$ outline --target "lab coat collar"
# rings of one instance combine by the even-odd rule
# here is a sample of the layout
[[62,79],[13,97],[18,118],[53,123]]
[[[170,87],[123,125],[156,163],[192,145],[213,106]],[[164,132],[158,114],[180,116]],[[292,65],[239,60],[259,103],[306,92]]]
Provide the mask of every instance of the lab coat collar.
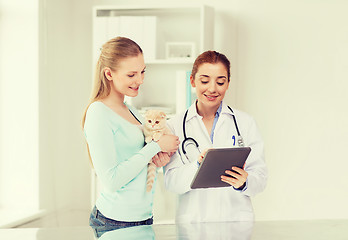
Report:
[[[223,102],[222,103],[222,107],[221,114],[226,114],[231,115],[231,116],[235,114],[235,110],[233,114],[228,107],[228,105]],[[233,110],[234,110],[232,107],[230,108]]]
[[[198,114],[197,110],[196,105],[197,100],[189,107],[187,116],[186,121],[187,122],[191,119],[195,117],[203,118]],[[222,110],[221,108],[220,117],[222,113],[223,114],[226,114],[233,115],[231,111],[228,108],[227,104],[225,104],[222,100]]]
[[200,117],[200,116],[197,111],[196,104],[197,100],[189,107],[187,116],[186,121],[186,122],[195,117]]

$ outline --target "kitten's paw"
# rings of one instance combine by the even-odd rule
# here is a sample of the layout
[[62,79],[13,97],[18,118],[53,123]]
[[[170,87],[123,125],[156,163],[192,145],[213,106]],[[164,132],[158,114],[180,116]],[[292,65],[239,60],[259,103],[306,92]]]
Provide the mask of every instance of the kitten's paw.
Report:
[[150,137],[146,137],[145,140],[146,143],[148,143],[152,141],[152,138]]
[[156,143],[158,141],[163,134],[159,133],[156,133],[153,135],[153,139]]

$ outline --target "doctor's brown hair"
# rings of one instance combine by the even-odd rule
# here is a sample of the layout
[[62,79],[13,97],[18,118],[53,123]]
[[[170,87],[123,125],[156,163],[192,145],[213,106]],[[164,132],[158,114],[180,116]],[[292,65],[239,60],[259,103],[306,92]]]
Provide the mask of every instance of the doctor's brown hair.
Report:
[[228,81],[229,83],[230,79],[230,62],[226,56],[225,55],[215,51],[206,51],[199,55],[194,62],[191,74],[192,78],[194,79],[199,67],[203,64],[206,63],[214,64],[218,63],[222,63],[225,67],[227,71]]

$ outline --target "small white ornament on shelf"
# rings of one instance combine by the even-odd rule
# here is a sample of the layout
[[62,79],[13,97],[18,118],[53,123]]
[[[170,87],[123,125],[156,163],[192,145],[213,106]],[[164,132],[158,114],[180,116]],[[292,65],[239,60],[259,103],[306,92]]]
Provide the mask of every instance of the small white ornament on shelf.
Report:
[[167,42],[166,45],[166,58],[169,59],[194,59],[195,55],[195,43],[193,42]]

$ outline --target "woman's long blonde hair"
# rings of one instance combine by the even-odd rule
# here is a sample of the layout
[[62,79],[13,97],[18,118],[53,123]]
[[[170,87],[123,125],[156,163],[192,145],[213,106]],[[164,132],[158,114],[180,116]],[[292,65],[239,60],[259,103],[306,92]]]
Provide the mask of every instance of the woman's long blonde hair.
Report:
[[[137,57],[138,55],[143,53],[139,45],[130,39],[123,37],[118,37],[111,39],[104,44],[100,50],[100,55],[96,65],[93,85],[89,102],[84,112],[82,120],[82,128],[84,128],[86,118],[86,114],[89,107],[93,102],[100,100],[106,97],[110,94],[111,89],[110,82],[106,77],[104,71],[106,67],[110,68],[112,71],[116,71],[120,61],[126,58],[131,57]],[[90,159],[91,160],[89,149],[87,143],[87,148]]]

